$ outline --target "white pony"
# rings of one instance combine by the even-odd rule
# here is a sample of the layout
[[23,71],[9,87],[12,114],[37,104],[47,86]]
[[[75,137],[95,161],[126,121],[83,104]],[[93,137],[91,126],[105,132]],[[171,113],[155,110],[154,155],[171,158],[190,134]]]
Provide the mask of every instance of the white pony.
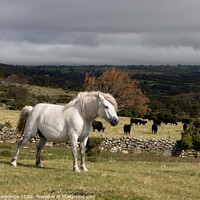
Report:
[[20,117],[17,128],[17,133],[24,134],[18,145],[16,153],[11,162],[12,166],[17,166],[17,161],[21,148],[29,141],[38,133],[40,137],[40,141],[37,147],[36,160],[36,165],[41,167],[40,154],[42,149],[47,141],[52,141],[57,143],[70,141],[73,158],[73,171],[80,172],[77,162],[77,152],[78,140],[80,143],[81,165],[82,171],[88,171],[85,165],[85,148],[91,127],[92,121],[99,116],[103,118],[109,122],[113,126],[118,125],[118,117],[116,113],[117,109],[117,104],[114,98],[110,94],[99,92],[91,91],[93,92],[80,92],[75,99],[71,101],[65,106],[49,104],[38,104],[34,107],[26,106],[22,109]]

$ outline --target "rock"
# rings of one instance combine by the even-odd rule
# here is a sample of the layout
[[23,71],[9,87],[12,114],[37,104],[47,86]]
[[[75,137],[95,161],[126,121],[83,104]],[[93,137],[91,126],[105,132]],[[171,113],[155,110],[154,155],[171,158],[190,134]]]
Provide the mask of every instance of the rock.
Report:
[[116,147],[112,147],[114,148],[110,149],[110,152],[114,153],[118,152],[118,149]]
[[124,154],[128,154],[129,152],[125,150],[122,150],[123,155]]
[[168,150],[165,150],[163,153],[164,156],[171,156],[172,155],[172,151]]
[[142,149],[139,147],[135,147],[137,148],[134,148],[133,152],[136,153],[142,153]]
[[47,147],[52,147],[53,146],[53,142],[48,142],[44,145]]

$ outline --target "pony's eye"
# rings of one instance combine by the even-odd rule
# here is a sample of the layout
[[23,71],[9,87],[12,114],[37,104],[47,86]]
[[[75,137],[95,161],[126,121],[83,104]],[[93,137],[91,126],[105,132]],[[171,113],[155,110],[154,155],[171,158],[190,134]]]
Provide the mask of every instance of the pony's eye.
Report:
[[105,107],[103,108],[108,109],[108,106],[106,105],[103,106]]

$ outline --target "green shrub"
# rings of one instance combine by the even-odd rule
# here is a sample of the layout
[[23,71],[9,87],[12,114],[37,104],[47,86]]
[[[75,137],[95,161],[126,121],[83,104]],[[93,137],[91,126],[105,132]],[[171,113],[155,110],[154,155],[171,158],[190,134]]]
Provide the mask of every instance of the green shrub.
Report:
[[28,97],[30,94],[29,95],[29,90],[27,88],[23,87],[11,86],[13,87],[9,87],[6,93],[7,93],[7,97],[11,99],[13,99],[17,101],[20,99],[20,100],[25,101]]
[[120,109],[122,110],[118,111],[118,115],[121,116],[128,117],[132,117],[132,112],[130,110],[124,109]]
[[93,157],[98,156],[98,155],[100,152],[99,147],[103,139],[98,137],[91,137],[93,138],[89,138],[87,144],[86,148],[86,152],[88,157]]
[[11,122],[10,121],[6,121],[4,124],[0,123],[0,129],[4,128],[4,127],[8,128],[12,128]]
[[[180,147],[183,149],[188,149],[192,148],[196,150],[200,150],[200,127],[196,126],[195,127],[195,123],[192,123],[189,128],[190,129],[188,129],[182,133],[182,137],[180,141]],[[196,122],[199,122],[198,118],[197,120],[193,120]]]
[[192,136],[188,134],[184,134],[182,137],[181,141],[180,145],[181,143],[181,148],[184,149],[189,149],[193,147],[193,145]]
[[199,150],[200,150],[200,132],[199,130],[197,134],[196,132],[196,134],[193,138],[193,143],[194,149]]
[[9,104],[9,109],[12,110],[21,110],[26,104],[26,102],[21,100],[17,100],[19,101],[10,101]]

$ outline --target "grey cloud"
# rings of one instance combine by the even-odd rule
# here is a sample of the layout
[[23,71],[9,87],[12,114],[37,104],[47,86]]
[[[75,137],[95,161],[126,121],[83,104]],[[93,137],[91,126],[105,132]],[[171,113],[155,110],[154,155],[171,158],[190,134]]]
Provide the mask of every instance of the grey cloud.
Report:
[[1,5],[0,10],[0,42],[2,51],[0,53],[0,62],[4,62],[16,64],[52,64],[126,64],[150,64],[181,63],[196,64],[200,63],[200,42],[199,38],[200,32],[200,14],[199,9],[200,5],[200,1],[196,0],[170,0],[166,1],[156,0],[79,0],[8,0],[10,1],[0,0]]

